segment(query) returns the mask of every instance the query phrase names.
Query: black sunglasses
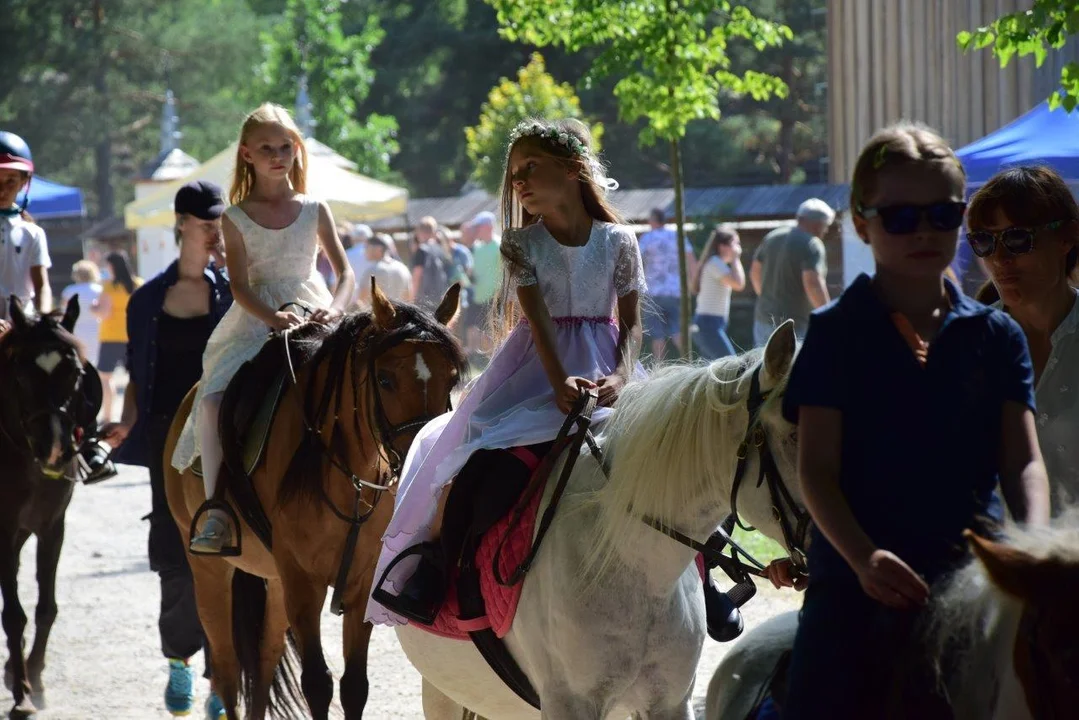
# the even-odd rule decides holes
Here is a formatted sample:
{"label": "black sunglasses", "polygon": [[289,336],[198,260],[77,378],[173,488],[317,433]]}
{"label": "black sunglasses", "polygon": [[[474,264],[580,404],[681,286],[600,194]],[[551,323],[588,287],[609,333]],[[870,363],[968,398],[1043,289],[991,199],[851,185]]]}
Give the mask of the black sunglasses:
{"label": "black sunglasses", "polygon": [[950,201],[921,205],[897,205],[882,207],[859,207],[859,214],[866,220],[879,216],[883,229],[890,234],[911,234],[917,231],[923,217],[932,229],[938,231],[956,231],[962,224],[967,205],[965,202]]}
{"label": "black sunglasses", "polygon": [[1063,226],[1066,221],[1054,221],[1043,225],[1034,227],[1010,227],[995,233],[985,230],[968,232],[967,238],[973,252],[980,257],[988,257],[994,254],[997,240],[1012,254],[1017,255],[1029,253],[1033,250],[1035,235],[1042,230],[1056,230]]}

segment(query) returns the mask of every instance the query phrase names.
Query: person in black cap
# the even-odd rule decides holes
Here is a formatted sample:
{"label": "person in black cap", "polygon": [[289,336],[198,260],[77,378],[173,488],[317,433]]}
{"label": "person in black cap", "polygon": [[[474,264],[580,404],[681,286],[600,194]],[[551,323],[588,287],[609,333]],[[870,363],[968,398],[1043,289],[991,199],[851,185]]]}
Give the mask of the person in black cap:
{"label": "person in black cap", "polygon": [[[202,647],[209,678],[209,657],[195,603],[192,578],[181,536],[169,511],[164,484],[163,452],[169,425],[183,398],[201,376],[203,352],[210,334],[232,302],[224,258],[224,248],[220,217],[226,208],[221,189],[209,181],[193,181],[180,188],[173,202],[176,214],[175,235],[180,258],[132,294],[127,311],[127,366],[131,381],[125,393],[122,421],[105,426],[102,436],[117,449],[114,455],[119,462],[149,467],[152,493],[149,539],[150,567],[159,574],[161,587],[159,626],[163,653],[168,660],[170,678],[165,694],[166,707],[173,715],[190,713],[194,703],[194,671],[188,662]],[[221,702],[212,692],[207,702],[208,716],[217,717]]]}

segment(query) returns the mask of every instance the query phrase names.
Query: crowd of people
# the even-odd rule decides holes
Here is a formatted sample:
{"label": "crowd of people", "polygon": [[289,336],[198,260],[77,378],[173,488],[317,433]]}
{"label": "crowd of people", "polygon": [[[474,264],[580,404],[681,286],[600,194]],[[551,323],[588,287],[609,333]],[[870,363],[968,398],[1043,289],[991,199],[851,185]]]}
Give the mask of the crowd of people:
{"label": "crowd of people", "polygon": [[[695,298],[696,348],[708,360],[736,353],[729,332],[731,296],[749,283],[757,296],[752,337],[761,346],[780,322],[791,319],[802,344],[783,399],[784,416],[798,427],[800,490],[815,524],[809,558],[810,580],[793,657],[787,719],[828,709],[841,716],[876,693],[893,660],[882,655],[909,626],[937,579],[956,565],[961,530],[984,518],[1002,522],[1005,502],[1017,522],[1044,524],[1061,497],[1079,492],[1079,446],[1075,444],[1079,307],[1069,280],[1079,260],[1079,209],[1067,184],[1049,168],[1006,169],[966,200],[964,169],[947,143],[925,127],[903,123],[880,132],[865,146],[854,171],[850,205],[856,233],[873,251],[877,272],[860,277],[832,302],[823,239],[836,211],[816,198],[800,205],[794,223],[770,232],[745,269],[739,232],[729,224],[714,228],[699,256],[671,230],[662,208],[651,213],[649,230],[638,239],[606,198],[607,183],[584,126],[572,121],[526,122],[511,137],[503,195],[504,219],[484,211],[453,232],[426,216],[414,228],[403,263],[394,238],[363,225],[337,225],[327,204],[305,195],[304,142],[287,110],[267,103],[251,114],[241,130],[234,184],[228,193],[204,180],[185,184],[175,196],[177,261],[143,284],[122,253],[108,254],[104,268],[86,260],[76,263],[59,304],[78,296],[84,312],[74,331],[107,387],[121,363],[130,377],[120,418],[113,418],[107,389],[100,436],[116,449],[116,460],[148,467],[151,479],[150,560],[161,581],[160,646],[171,667],[166,703],[171,712],[189,711],[194,680],[190,659],[204,648],[186,552],[218,552],[230,539],[229,516],[214,508],[185,548],[163,495],[165,462],[182,471],[201,456],[206,498],[213,498],[222,449],[216,428],[221,395],[238,367],[257,353],[268,334],[308,322],[331,323],[345,311],[370,304],[372,278],[389,298],[433,307],[454,282],[463,287],[456,332],[473,357],[492,358],[457,410],[432,422],[417,436],[421,460],[404,468],[393,519],[376,577],[412,542],[439,544],[438,529],[424,523],[442,488],[468,463],[483,463],[507,483],[528,480],[518,448],[542,457],[581,391],[598,393],[600,423],[627,381],[643,372],[636,359],[645,330],[657,361],[681,338],[680,264],[684,262]],[[15,200],[34,172],[28,146],[11,133],[0,133],[0,290],[45,313],[53,307],[46,236]],[[401,594],[370,601],[366,617],[377,623],[429,617],[441,599],[432,569],[394,578]],[[979,302],[964,295],[947,274],[965,220],[968,242],[991,276]],[[741,631],[737,610],[709,586],[709,632],[726,640]],[[180,402],[197,382],[198,396],[173,457],[163,458],[165,435]],[[769,571],[777,586],[800,585],[786,565]],[[833,642],[837,626],[844,627],[845,643]],[[302,318],[297,301],[314,310]]]}

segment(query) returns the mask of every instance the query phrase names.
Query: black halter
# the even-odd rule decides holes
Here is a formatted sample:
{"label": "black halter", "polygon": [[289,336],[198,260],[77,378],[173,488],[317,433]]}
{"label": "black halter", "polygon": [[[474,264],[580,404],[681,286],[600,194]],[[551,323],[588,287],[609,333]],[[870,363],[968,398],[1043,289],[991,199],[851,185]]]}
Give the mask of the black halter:
{"label": "black halter", "polygon": [[747,460],[751,449],[755,449],[759,457],[759,472],[756,485],[758,489],[767,482],[772,508],[772,515],[779,524],[788,553],[795,569],[804,574],[808,572],[806,562],[806,543],[810,517],[809,513],[799,507],[783,481],[768,443],[768,439],[760,419],[760,410],[770,393],[760,391],[760,365],[753,371],[747,406],[749,422],[745,436],[738,449],[738,461],[732,486],[730,505],[732,515],[743,530],[752,531],[753,527],[743,524],[738,515],[737,504],[739,491],[746,472]]}
{"label": "black halter", "polygon": [[[329,445],[322,438],[322,431],[311,421],[304,404],[300,401],[300,414],[305,431],[331,465],[350,480],[354,493],[352,513],[341,511],[329,495],[323,483],[318,485],[322,500],[336,517],[350,525],[331,599],[331,611],[338,616],[344,614],[343,597],[361,527],[373,513],[384,492],[391,491],[398,481],[404,460],[394,446],[394,440],[407,433],[417,431],[438,415],[424,414],[397,424],[391,423],[386,414],[377,378],[376,365],[377,358],[401,343],[416,339],[409,326],[405,325],[391,331],[370,345],[354,342],[349,351],[353,397],[353,418],[355,437],[361,438],[360,388],[366,381],[374,407],[369,420],[373,420],[375,445],[388,470],[373,481],[364,479],[351,470],[338,428],[341,413],[342,393],[326,394],[314,417],[325,418],[332,398],[335,404]],[[287,329],[283,344],[292,383],[296,385],[296,377],[291,357],[290,343]],[[361,347],[367,353],[366,380],[360,377],[360,364]],[[314,387],[315,376],[313,371],[310,376],[309,397]],[[309,314],[311,309],[297,303],[288,303],[299,308]],[[363,494],[366,489],[374,495],[369,501],[364,500]],[[330,372],[344,373],[344,368],[331,368]],[[452,410],[452,403],[447,403],[446,411]]]}
{"label": "black halter", "polygon": [[[15,429],[10,429],[0,416],[0,431],[12,447],[30,456],[41,474],[50,479],[75,481],[74,473],[65,473],[63,469],[57,470],[47,467],[41,459],[36,456],[32,443],[30,427],[34,421],[42,417],[56,416],[67,422],[72,427],[81,427],[75,405],[83,396],[83,386],[88,377],[84,363],[79,361],[77,371],[78,375],[71,393],[58,403],[47,393],[42,393],[27,385],[25,377],[19,372],[12,373],[16,385],[21,391],[18,395],[34,397],[37,401],[29,413],[20,413],[15,421]],[[58,463],[59,468],[68,467],[89,439],[90,434],[84,431],[82,437],[78,437],[69,449],[64,452]],[[63,354],[74,352],[73,348],[58,343],[55,349]],[[9,357],[13,358],[30,351],[21,348]],[[48,348],[33,348],[34,353],[39,354]],[[21,441],[15,438],[21,436]]]}

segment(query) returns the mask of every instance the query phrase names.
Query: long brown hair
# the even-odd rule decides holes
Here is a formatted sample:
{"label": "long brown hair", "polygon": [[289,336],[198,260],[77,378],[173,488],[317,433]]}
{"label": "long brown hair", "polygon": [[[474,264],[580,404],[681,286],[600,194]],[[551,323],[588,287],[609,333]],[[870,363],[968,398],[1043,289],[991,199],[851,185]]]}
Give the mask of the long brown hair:
{"label": "long brown hair", "polygon": [[739,235],[732,224],[724,223],[715,227],[703,249],[698,262],[696,272],[691,284],[691,292],[696,295],[700,289],[700,283],[705,263],[714,255],[718,255],[720,247],[728,246],[739,240]]}
{"label": "long brown hair", "polygon": [[[502,228],[506,232],[528,227],[540,220],[517,202],[513,187],[510,158],[515,148],[526,143],[544,155],[555,158],[577,174],[582,200],[587,214],[595,220],[611,223],[622,223],[622,218],[607,197],[607,188],[603,181],[604,168],[594,151],[591,133],[586,125],[575,119],[549,120],[530,118],[520,122],[511,135],[514,139],[507,149],[501,193]],[[528,265],[527,258],[517,256],[503,243],[502,248],[502,270],[499,286],[490,308],[488,320],[489,332],[496,345],[508,335],[522,316],[515,297],[515,284],[512,279],[516,271]],[[569,136],[583,146],[583,152],[575,152],[570,146],[559,141],[558,135]]]}
{"label": "long brown hair", "polygon": [[289,177],[293,190],[302,194],[306,192],[306,179],[308,163],[308,156],[302,135],[288,110],[281,106],[271,103],[264,103],[249,114],[242,125],[236,153],[236,159],[232,183],[229,194],[230,204],[237,205],[250,195],[255,183],[255,176],[252,166],[243,159],[242,147],[249,139],[252,132],[261,126],[273,124],[281,126],[291,135],[296,148],[296,154],[289,172]]}

